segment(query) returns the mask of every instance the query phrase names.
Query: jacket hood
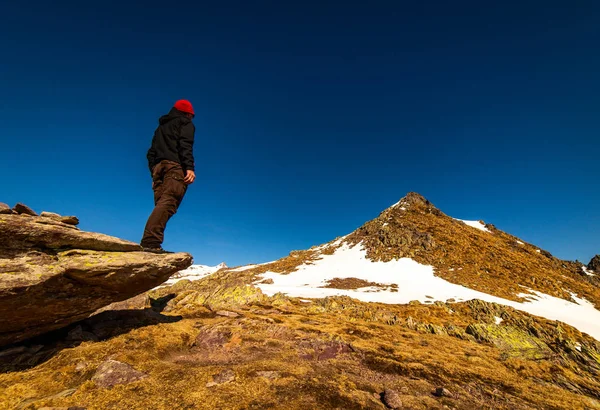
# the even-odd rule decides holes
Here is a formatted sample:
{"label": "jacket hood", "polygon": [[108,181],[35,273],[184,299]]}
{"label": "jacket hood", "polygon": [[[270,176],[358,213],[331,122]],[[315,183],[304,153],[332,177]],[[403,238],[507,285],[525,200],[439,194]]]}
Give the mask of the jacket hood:
{"label": "jacket hood", "polygon": [[184,119],[188,121],[192,121],[185,115],[187,114],[181,111],[180,111],[174,107],[173,107],[168,114],[161,116],[159,120],[159,124],[162,125],[168,122],[179,118],[180,119]]}

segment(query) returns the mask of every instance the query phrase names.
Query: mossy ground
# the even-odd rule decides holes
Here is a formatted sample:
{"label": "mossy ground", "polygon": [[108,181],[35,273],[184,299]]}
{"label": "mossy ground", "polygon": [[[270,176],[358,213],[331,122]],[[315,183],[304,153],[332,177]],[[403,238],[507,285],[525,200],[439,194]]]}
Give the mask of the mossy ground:
{"label": "mossy ground", "polygon": [[[70,345],[39,364],[12,369],[5,363],[6,372],[0,375],[0,408],[36,409],[45,406],[82,406],[88,409],[308,409],[385,409],[379,394],[387,388],[397,390],[407,409],[473,408],[516,409],[562,408],[569,409],[600,408],[599,356],[600,347],[596,341],[576,331],[502,306],[476,301],[468,303],[400,306],[363,303],[346,297],[324,299],[306,302],[278,295],[270,299],[248,286],[208,280],[181,285],[177,295],[168,301],[164,316],[177,320],[170,323],[132,323],[104,340]],[[98,366],[109,358],[124,362],[149,375],[147,379],[107,389],[99,388],[91,379]],[[226,369],[234,371],[235,381],[207,388],[215,375]],[[216,309],[225,307],[238,313],[240,317],[225,317],[214,314]],[[432,392],[443,385],[454,397],[435,397]],[[62,397],[56,394],[75,388],[73,395]],[[497,315],[505,319],[499,326],[493,322]],[[466,330],[479,325],[479,331]]]}

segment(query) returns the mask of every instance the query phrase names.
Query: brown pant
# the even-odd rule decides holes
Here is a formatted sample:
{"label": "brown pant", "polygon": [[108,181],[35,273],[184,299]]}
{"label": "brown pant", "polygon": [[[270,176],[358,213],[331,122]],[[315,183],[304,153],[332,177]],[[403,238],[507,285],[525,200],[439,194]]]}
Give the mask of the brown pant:
{"label": "brown pant", "polygon": [[187,186],[184,182],[184,175],[183,170],[180,164],[172,161],[164,160],[154,166],[152,172],[155,208],[149,217],[146,225],[141,243],[142,247],[155,248],[160,247],[164,239],[164,232],[167,222],[176,212],[187,190]]}

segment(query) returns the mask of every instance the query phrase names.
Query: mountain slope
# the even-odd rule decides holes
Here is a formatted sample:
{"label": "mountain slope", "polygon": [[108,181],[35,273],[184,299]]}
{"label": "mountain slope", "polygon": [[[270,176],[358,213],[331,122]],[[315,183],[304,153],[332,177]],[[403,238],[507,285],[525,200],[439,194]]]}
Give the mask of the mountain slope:
{"label": "mountain slope", "polygon": [[401,303],[417,300],[426,303],[479,299],[502,304],[550,319],[568,323],[600,340],[600,278],[583,265],[557,259],[549,253],[488,225],[475,221],[460,221],[447,216],[418,194],[409,193],[406,197],[350,234],[306,251],[293,252],[287,257],[268,264],[247,267],[246,274],[257,274],[257,285],[269,296],[279,292],[298,297],[320,297],[344,295],[370,302]]}
{"label": "mountain slope", "polygon": [[[561,261],[486,224],[456,221],[440,212],[419,195],[412,194],[347,236],[266,264],[220,269],[211,274],[196,275],[147,293],[149,300],[138,310],[106,311],[57,333],[23,343],[0,352],[0,408],[37,409],[44,406],[82,406],[89,410],[112,408],[145,409],[381,409],[392,408],[429,409],[600,409],[600,342],[570,325],[527,313],[524,308],[538,305],[527,300],[566,297],[561,303],[591,309],[582,298],[596,304],[598,263],[590,263],[585,270],[576,263]],[[458,292],[465,292],[464,301],[447,299]]]}

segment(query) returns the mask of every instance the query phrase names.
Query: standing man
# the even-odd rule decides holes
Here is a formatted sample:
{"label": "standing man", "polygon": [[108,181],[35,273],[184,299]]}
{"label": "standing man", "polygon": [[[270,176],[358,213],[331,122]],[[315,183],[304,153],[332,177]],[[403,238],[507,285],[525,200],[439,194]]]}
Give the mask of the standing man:
{"label": "standing man", "polygon": [[151,147],[147,154],[148,163],[152,175],[155,207],[148,219],[144,232],[141,244],[145,251],[157,253],[166,253],[162,248],[165,227],[168,221],[176,212],[186,192],[188,185],[195,181],[193,148],[195,128],[192,122],[194,111],[191,103],[186,100],[178,100],[170,112],[159,119],[159,125],[154,134]]}

